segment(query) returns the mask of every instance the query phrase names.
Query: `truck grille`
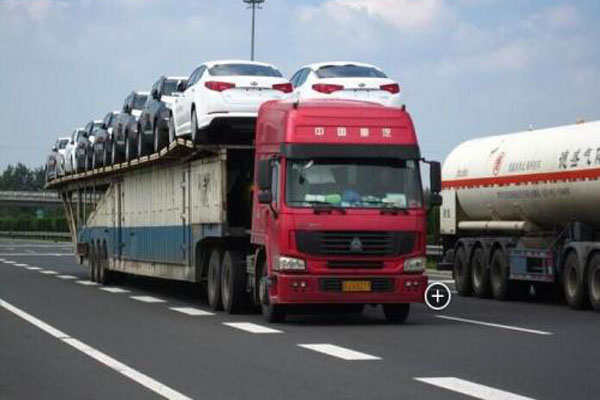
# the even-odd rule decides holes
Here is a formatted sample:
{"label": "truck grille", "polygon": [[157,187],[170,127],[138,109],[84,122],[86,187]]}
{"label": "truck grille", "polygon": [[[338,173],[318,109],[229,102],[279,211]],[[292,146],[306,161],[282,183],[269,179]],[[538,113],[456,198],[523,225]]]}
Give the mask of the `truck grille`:
{"label": "truck grille", "polygon": [[406,254],[412,252],[415,244],[416,234],[412,232],[393,232],[371,231],[296,231],[296,242],[299,251],[307,254],[320,255],[342,255],[365,256],[396,256]]}
{"label": "truck grille", "polygon": [[357,260],[348,261],[348,260],[333,260],[327,262],[327,267],[334,269],[380,269],[384,266],[383,262],[379,261]]}
{"label": "truck grille", "polygon": [[[362,281],[367,280],[371,282],[371,292],[388,292],[394,290],[394,282],[392,278],[372,278],[368,279],[358,279]],[[321,291],[334,292],[342,292],[343,281],[349,279],[337,278],[319,278],[319,283]]]}

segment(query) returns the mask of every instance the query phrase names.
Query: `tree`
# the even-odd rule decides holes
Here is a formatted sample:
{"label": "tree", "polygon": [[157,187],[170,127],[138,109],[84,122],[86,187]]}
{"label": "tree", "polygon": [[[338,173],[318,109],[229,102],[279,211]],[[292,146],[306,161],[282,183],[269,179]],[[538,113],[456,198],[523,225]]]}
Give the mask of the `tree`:
{"label": "tree", "polygon": [[14,166],[10,165],[4,170],[0,176],[0,190],[7,191],[39,191],[43,189],[45,182],[45,171],[44,167],[39,167],[35,169],[31,170],[22,163],[19,163]]}

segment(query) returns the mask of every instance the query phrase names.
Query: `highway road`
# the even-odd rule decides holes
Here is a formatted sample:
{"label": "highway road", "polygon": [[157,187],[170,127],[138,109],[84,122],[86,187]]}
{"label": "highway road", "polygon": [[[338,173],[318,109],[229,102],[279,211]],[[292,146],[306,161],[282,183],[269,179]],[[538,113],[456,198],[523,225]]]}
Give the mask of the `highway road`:
{"label": "highway road", "polygon": [[233,315],[210,313],[193,285],[122,276],[113,286],[105,287],[87,282],[87,271],[75,262],[70,245],[0,239],[0,399],[148,399],[157,398],[190,399],[472,399],[600,399],[600,316],[590,311],[575,311],[553,301],[500,302],[454,296],[450,307],[438,313],[423,305],[415,306],[406,325],[386,325],[379,309],[369,307],[362,315],[324,313],[317,315],[293,315],[288,323],[267,325],[259,314]]}

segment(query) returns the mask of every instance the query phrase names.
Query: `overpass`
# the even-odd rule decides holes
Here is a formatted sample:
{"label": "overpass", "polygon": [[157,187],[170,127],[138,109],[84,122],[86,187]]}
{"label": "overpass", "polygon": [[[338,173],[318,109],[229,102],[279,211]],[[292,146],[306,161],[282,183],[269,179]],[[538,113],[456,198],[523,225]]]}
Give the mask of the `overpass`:
{"label": "overpass", "polygon": [[63,207],[57,192],[41,191],[37,192],[33,191],[0,191],[0,206],[47,207]]}

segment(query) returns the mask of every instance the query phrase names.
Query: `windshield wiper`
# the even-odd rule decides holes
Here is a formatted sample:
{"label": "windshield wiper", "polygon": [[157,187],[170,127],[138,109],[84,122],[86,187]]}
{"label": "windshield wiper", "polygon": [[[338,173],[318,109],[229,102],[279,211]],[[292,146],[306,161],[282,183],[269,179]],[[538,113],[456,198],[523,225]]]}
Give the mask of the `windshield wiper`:
{"label": "windshield wiper", "polygon": [[317,214],[321,212],[327,212],[331,213],[333,210],[338,211],[343,214],[347,212],[346,211],[343,207],[339,206],[336,206],[328,202],[325,201],[321,201],[315,200],[314,201],[310,201],[306,202],[309,203],[313,209],[314,213]]}

